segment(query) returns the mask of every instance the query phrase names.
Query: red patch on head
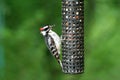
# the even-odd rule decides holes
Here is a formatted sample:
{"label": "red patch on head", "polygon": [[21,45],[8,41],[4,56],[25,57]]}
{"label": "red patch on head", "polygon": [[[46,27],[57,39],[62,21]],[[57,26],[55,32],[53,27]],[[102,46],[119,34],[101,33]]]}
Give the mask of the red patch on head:
{"label": "red patch on head", "polygon": [[40,28],[40,31],[43,31],[44,29],[45,28]]}

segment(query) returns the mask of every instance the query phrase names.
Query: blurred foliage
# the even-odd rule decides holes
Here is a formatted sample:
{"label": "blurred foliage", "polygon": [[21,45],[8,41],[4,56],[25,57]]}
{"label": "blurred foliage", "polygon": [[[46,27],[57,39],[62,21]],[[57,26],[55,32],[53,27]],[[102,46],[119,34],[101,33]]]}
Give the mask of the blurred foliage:
{"label": "blurred foliage", "polygon": [[83,74],[78,75],[74,75],[64,74],[60,69],[60,68],[51,55],[46,47],[44,42],[44,38],[39,33],[39,28],[42,26],[49,24],[55,24],[54,31],[56,31],[60,36],[61,32],[61,0],[55,1],[57,0],[4,0],[4,13],[5,25],[4,29],[2,32],[1,36],[3,36],[1,45],[2,44],[3,45],[5,54],[5,67],[4,71],[5,71],[4,77],[1,77],[0,80],[115,80],[120,80],[120,75],[119,77],[120,69],[120,63],[119,65],[120,57],[119,59],[120,53],[120,36],[119,38],[120,32],[120,1],[118,0],[85,0],[85,30],[85,73]]}

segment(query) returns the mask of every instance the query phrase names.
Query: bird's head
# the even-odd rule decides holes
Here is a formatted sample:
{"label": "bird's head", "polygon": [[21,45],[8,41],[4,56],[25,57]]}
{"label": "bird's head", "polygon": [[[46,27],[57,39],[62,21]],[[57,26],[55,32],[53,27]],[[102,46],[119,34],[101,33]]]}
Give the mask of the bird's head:
{"label": "bird's head", "polygon": [[49,26],[45,26],[41,28],[40,27],[40,31],[43,36],[46,36],[52,28],[54,26],[47,25]]}

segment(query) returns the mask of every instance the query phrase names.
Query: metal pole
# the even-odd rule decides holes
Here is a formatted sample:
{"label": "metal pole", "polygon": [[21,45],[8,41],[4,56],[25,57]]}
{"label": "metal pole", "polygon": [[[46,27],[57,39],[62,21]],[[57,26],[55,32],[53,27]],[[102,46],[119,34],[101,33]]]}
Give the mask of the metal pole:
{"label": "metal pole", "polygon": [[62,55],[63,71],[65,73],[74,74],[79,73],[83,73],[84,71],[84,1],[82,0],[62,0]]}

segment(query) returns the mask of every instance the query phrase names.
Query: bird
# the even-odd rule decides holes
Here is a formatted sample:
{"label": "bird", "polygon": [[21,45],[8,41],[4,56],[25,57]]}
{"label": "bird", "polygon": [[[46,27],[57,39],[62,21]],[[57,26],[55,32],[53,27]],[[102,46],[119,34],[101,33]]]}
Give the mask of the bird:
{"label": "bird", "polygon": [[46,45],[50,52],[55,58],[61,67],[62,69],[63,67],[61,59],[60,61],[60,56],[61,42],[61,38],[58,36],[59,35],[52,30],[53,25],[47,25],[45,26],[41,28],[40,27],[40,32],[43,36],[45,39],[45,41]]}

